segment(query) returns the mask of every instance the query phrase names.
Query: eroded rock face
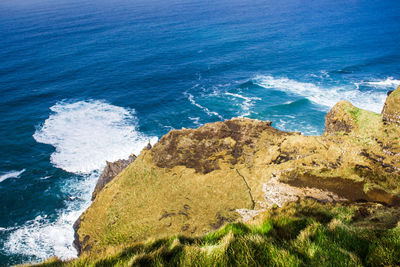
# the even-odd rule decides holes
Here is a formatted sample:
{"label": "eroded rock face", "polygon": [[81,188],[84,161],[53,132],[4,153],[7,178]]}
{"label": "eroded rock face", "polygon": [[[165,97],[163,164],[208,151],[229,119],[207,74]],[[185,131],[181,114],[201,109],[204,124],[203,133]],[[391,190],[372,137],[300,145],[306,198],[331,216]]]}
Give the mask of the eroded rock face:
{"label": "eroded rock face", "polygon": [[385,123],[393,123],[399,126],[400,126],[400,85],[396,90],[390,93],[384,105],[382,112],[382,116]]}
{"label": "eroded rock face", "polygon": [[131,163],[136,159],[136,157],[133,153],[127,160],[122,159],[114,162],[106,162],[106,166],[103,171],[98,180],[93,193],[92,194],[92,201],[95,199],[97,194],[103,189],[105,185],[111,181],[114,178]]}
{"label": "eroded rock face", "polygon": [[165,168],[171,168],[175,166],[182,165],[188,168],[193,168],[197,172],[205,174],[215,170],[220,169],[219,164],[220,160],[224,160],[233,165],[243,160],[245,147],[248,149],[254,149],[257,145],[261,133],[266,132],[273,138],[281,139],[284,135],[290,135],[290,133],[281,132],[270,126],[272,122],[266,121],[252,120],[241,118],[207,124],[197,129],[173,130],[166,135],[156,144],[152,150],[153,161],[158,167]]}
{"label": "eroded rock face", "polygon": [[303,136],[297,133],[282,132],[273,128],[270,122],[241,118],[207,124],[197,129],[174,130],[166,135],[152,148],[143,151],[135,161],[98,193],[93,203],[82,216],[77,234],[81,250],[89,254],[137,241],[174,235],[200,235],[218,227],[227,222],[237,220],[242,216],[250,218],[273,204],[278,205],[301,198],[314,198],[321,202],[338,201],[373,201],[395,206],[400,204],[400,127],[395,123],[385,123],[390,114],[398,114],[399,108],[396,95],[400,94],[399,88],[389,96],[383,115],[359,109],[344,101],[338,103],[326,116],[326,129],[323,136]]}

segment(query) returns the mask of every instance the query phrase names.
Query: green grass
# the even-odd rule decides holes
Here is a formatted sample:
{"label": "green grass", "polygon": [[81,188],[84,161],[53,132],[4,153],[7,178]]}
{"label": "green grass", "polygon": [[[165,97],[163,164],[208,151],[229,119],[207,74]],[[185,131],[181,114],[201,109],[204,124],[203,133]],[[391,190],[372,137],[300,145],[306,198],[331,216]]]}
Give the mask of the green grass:
{"label": "green grass", "polygon": [[178,236],[133,244],[116,252],[95,256],[87,256],[71,261],[63,261],[53,258],[36,266],[385,266],[393,266],[400,265],[400,213],[398,209],[387,207],[377,204],[323,204],[310,200],[303,200],[296,203],[292,203],[282,208],[276,208],[264,213],[257,223],[248,224],[238,223],[230,223],[217,230],[206,235],[193,238]]}
{"label": "green grass", "polygon": [[371,129],[375,130],[374,132],[380,129],[382,124],[381,119],[381,114],[376,113],[371,111],[360,109],[350,104],[345,107],[345,111],[349,113],[352,118],[357,126],[358,126],[360,130]]}

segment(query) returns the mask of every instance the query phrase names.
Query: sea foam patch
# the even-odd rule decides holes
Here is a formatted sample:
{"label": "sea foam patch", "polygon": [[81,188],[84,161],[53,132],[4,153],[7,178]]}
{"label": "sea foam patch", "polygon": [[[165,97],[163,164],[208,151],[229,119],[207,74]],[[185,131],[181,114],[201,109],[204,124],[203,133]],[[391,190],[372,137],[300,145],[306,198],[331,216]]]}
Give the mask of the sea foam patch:
{"label": "sea foam patch", "polygon": [[[323,86],[311,83],[302,82],[286,78],[278,78],[271,76],[258,76],[254,78],[254,83],[264,88],[277,90],[304,97],[317,104],[321,105],[327,110],[336,104],[339,100],[347,100],[358,107],[380,113],[387,96],[385,91],[360,91],[356,86],[352,85],[336,87]],[[386,88],[392,88],[393,83],[386,82]]]}
{"label": "sea foam patch", "polygon": [[244,101],[238,106],[240,106],[243,112],[240,116],[244,117],[245,116],[249,116],[251,107],[253,106],[255,101],[259,101],[262,100],[261,98],[257,97],[249,97],[236,93],[225,92],[225,95],[227,95],[234,98],[242,99]]}
{"label": "sea foam patch", "polygon": [[145,136],[137,131],[137,120],[134,114],[134,110],[115,106],[102,101],[78,101],[80,102],[70,103],[60,102],[50,108],[52,113],[42,126],[35,132],[33,136],[36,141],[41,143],[53,145],[56,151],[51,155],[51,162],[57,167],[65,170],[69,172],[87,174],[95,170],[101,170],[105,165],[105,161],[114,161],[121,159],[128,158],[130,154],[134,153],[138,155],[143,147],[150,141],[154,144],[158,138],[149,138]]}
{"label": "sea foam patch", "polygon": [[40,261],[54,255],[62,259],[75,258],[77,253],[72,244],[74,236],[72,225],[80,215],[90,204],[91,195],[100,173],[106,162],[126,158],[134,152],[137,156],[149,140],[153,144],[157,141],[157,137],[149,137],[137,131],[137,119],[134,115],[134,110],[115,106],[102,101],[81,101],[73,103],[60,102],[50,108],[51,114],[33,135],[36,141],[54,146],[55,150],[50,159],[54,166],[72,173],[70,179],[65,180],[61,186],[64,195],[70,196],[64,201],[66,208],[56,211],[57,217],[41,215],[19,226],[3,230],[10,233],[4,244],[5,253],[25,255],[30,257],[32,261]]}
{"label": "sea foam patch", "polygon": [[20,171],[12,171],[5,173],[1,175],[0,176],[0,182],[2,182],[6,180],[6,179],[15,178],[19,178],[21,174],[25,172],[25,169],[24,169]]}

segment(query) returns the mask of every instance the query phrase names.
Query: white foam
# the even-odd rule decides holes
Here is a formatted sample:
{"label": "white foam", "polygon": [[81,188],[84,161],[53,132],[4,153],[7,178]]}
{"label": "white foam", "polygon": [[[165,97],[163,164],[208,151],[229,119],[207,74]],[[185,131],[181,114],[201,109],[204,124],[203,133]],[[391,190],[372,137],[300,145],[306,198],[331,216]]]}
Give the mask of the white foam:
{"label": "white foam", "polygon": [[201,126],[202,124],[198,121],[200,121],[200,117],[188,117],[192,122],[193,120],[193,123],[197,126]]}
{"label": "white foam", "polygon": [[12,229],[4,245],[5,252],[9,254],[20,254],[30,256],[32,261],[39,261],[55,255],[62,259],[76,258],[76,251],[72,245],[74,234],[72,225],[80,215],[91,203],[90,199],[101,169],[105,166],[105,160],[113,161],[123,158],[128,158],[131,153],[138,154],[149,140],[153,144],[157,141],[157,137],[147,137],[137,131],[137,121],[132,110],[111,105],[103,101],[80,101],[73,103],[59,102],[51,108],[52,113],[42,126],[38,128],[34,135],[36,141],[55,146],[55,151],[51,156],[51,161],[55,166],[80,175],[71,175],[70,179],[66,179],[62,187],[63,195],[69,196],[64,201],[66,208],[57,211],[56,219],[52,219],[44,215],[38,217]]}
{"label": "white foam", "polygon": [[95,174],[86,176],[84,179],[73,179],[64,186],[64,193],[73,194],[77,194],[79,201],[69,201],[69,206],[64,210],[60,210],[56,220],[52,221],[45,215],[36,217],[35,219],[28,221],[11,233],[4,245],[7,253],[14,254],[22,254],[28,256],[34,261],[40,261],[54,255],[64,260],[76,257],[77,253],[72,244],[74,237],[74,232],[72,225],[80,215],[90,204],[90,195],[94,188],[98,176]]}
{"label": "white foam", "polygon": [[330,75],[329,75],[328,71],[324,70],[322,70],[318,73],[320,74],[313,74],[315,73],[309,74],[309,76],[314,78],[318,78],[322,80],[330,79]]}
{"label": "white foam", "polygon": [[2,182],[7,179],[14,178],[19,178],[22,173],[25,172],[25,169],[24,169],[20,171],[11,171],[4,174],[0,176],[0,182]]}
{"label": "white foam", "polygon": [[240,115],[242,116],[246,116],[250,115],[250,109],[254,104],[255,101],[261,100],[261,98],[257,97],[247,97],[239,94],[227,92],[224,94],[227,95],[231,96],[235,98],[243,99],[244,100],[240,105],[240,106],[244,113]]}
{"label": "white foam", "polygon": [[[50,159],[52,164],[69,172],[87,174],[95,170],[101,170],[105,165],[105,161],[115,161],[119,159],[128,158],[131,153],[139,154],[141,150],[147,143],[149,139],[137,131],[137,120],[134,114],[134,110],[111,105],[103,101],[78,101],[80,102],[70,103],[60,102],[50,108],[52,112],[50,116],[38,130],[32,135],[37,142],[53,145],[55,150]],[[152,143],[157,142],[157,138],[151,138]]]}
{"label": "white foam", "polygon": [[390,88],[394,89],[400,86],[400,80],[397,80],[392,77],[388,77],[388,78],[380,80],[372,81],[368,82],[364,82],[367,84],[371,86],[373,86],[379,88]]}
{"label": "white foam", "polygon": [[216,116],[222,120],[224,120],[224,118],[219,114],[217,112],[211,111],[208,108],[201,105],[196,102],[195,103],[194,96],[192,94],[185,92],[185,94],[190,102],[190,103],[204,111],[207,115],[212,116]]}
{"label": "white foam", "polygon": [[358,90],[354,85],[345,87],[325,87],[310,83],[301,82],[286,78],[277,78],[270,76],[258,76],[254,78],[254,83],[265,88],[279,90],[288,93],[304,97],[317,104],[323,106],[325,110],[329,109],[339,101],[342,100],[347,100],[358,107],[376,112],[380,112],[386,99],[386,92],[377,91],[363,92]]}

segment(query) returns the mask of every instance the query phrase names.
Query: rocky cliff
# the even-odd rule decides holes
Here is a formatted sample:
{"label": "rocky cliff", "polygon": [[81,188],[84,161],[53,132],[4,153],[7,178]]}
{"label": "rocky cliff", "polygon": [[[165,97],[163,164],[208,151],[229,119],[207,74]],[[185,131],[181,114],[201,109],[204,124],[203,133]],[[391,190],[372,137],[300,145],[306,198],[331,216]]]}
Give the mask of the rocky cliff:
{"label": "rocky cliff", "polygon": [[106,166],[103,171],[98,180],[93,193],[92,194],[92,201],[94,200],[98,192],[100,192],[107,183],[108,183],[119,174],[123,170],[136,159],[136,157],[133,153],[127,160],[120,160],[113,162],[106,162]]}
{"label": "rocky cliff", "polygon": [[160,238],[173,235],[197,236],[218,228],[227,222],[250,219],[272,206],[281,206],[286,202],[304,198],[312,198],[322,202],[377,202],[392,206],[400,206],[400,136],[399,117],[400,111],[400,87],[387,98],[382,115],[356,108],[350,102],[342,101],[335,105],[326,117],[326,129],[323,136],[304,136],[298,133],[282,132],[272,127],[271,122],[240,118],[208,124],[196,129],[173,130],[163,137],[153,148],[143,151],[137,158],[101,189],[97,190],[97,194],[92,204],[82,215],[77,226],[77,246],[81,253],[90,255],[149,238]]}

